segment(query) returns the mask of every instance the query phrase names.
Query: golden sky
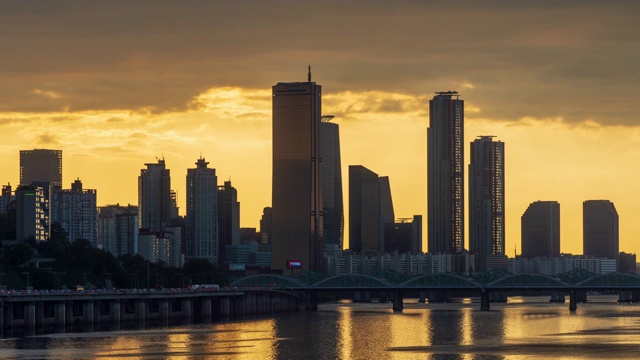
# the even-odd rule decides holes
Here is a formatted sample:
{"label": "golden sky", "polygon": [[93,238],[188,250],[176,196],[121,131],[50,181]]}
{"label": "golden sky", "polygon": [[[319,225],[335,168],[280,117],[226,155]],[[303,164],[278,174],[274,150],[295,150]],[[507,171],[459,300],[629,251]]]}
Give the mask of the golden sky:
{"label": "golden sky", "polygon": [[20,149],[47,148],[63,150],[63,175],[66,186],[79,177],[86,188],[98,189],[98,205],[137,203],[137,177],[145,164],[164,156],[184,215],[185,172],[202,154],[217,171],[220,183],[229,178],[239,191],[242,227],[257,227],[263,208],[271,203],[271,86],[278,82],[305,81],[308,62],[312,64],[313,80],[323,86],[323,113],[335,115],[341,131],[344,196],[348,200],[348,165],[362,165],[383,176],[390,177],[396,217],[426,216],[426,130],[428,122],[428,101],[436,91],[458,90],[465,101],[465,159],[468,163],[469,143],[478,135],[494,135],[506,145],[506,222],[508,256],[520,251],[520,217],[531,201],[555,200],[561,203],[561,251],[582,254],[582,201],[593,199],[610,199],[620,214],[620,250],[640,253],[640,223],[634,220],[640,215],[640,109],[637,104],[640,92],[640,3],[631,1],[540,1],[529,3],[508,1],[400,2],[376,1],[271,1],[267,2],[81,1],[29,2],[0,1],[0,184],[18,184],[18,153]]}

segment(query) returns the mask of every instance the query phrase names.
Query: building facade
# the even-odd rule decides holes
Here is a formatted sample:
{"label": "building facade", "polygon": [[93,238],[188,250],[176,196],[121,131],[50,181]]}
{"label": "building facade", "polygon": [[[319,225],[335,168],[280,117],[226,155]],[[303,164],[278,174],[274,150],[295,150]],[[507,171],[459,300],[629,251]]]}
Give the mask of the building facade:
{"label": "building facade", "polygon": [[454,90],[446,92],[437,92],[435,97],[429,103],[430,110],[429,126],[427,133],[428,152],[427,179],[428,187],[427,191],[428,251],[432,253],[461,253],[464,249],[464,155],[463,151],[464,131],[464,102]]}
{"label": "building facade", "polygon": [[531,203],[521,218],[521,241],[522,257],[530,258],[535,257],[555,257],[560,255],[560,204],[555,201],[538,201]]}
{"label": "building facade", "polygon": [[344,212],[342,182],[341,162],[339,128],[337,124],[330,122],[333,116],[324,116],[320,126],[321,140],[321,163],[322,185],[323,209],[323,232],[325,244],[335,244],[342,248],[344,241]]}
{"label": "building facade", "polygon": [[5,185],[2,185],[2,188],[0,196],[0,213],[6,213],[8,210],[10,204],[15,198],[13,194],[12,188],[13,187],[9,184]]}
{"label": "building facade", "polygon": [[219,260],[218,227],[218,191],[216,169],[208,168],[208,164],[203,157],[196,162],[196,168],[187,170],[187,187],[186,191],[187,197],[186,221],[187,225],[186,238],[186,258],[206,259],[213,264],[217,265]]}
{"label": "building facade", "polygon": [[151,232],[161,232],[169,223],[173,210],[171,195],[170,170],[166,169],[165,160],[161,159],[156,163],[146,163],[147,169],[142,169],[138,181],[138,209],[139,213],[138,218],[140,229],[147,229]]}
{"label": "building facade", "polygon": [[469,251],[474,254],[485,255],[505,255],[505,204],[504,191],[505,187],[504,176],[504,142],[494,141],[491,136],[482,136],[471,143],[469,171]]}
{"label": "building facade", "polygon": [[49,203],[44,193],[44,189],[40,187],[28,185],[29,186],[20,186],[15,190],[16,204],[16,236],[17,240],[22,241],[32,238],[38,241],[44,241],[48,239],[49,235],[49,224],[48,211]]}
{"label": "building facade", "polygon": [[34,182],[48,182],[54,187],[62,187],[62,150],[37,149],[31,150],[20,150],[20,185],[30,185]]}
{"label": "building facade", "polygon": [[272,87],[273,170],[272,175],[272,245],[271,268],[275,271],[289,272],[288,265],[291,260],[300,265],[300,270],[320,270],[324,267],[323,248],[323,198],[321,182],[321,158],[320,137],[322,93],[321,86],[311,81],[311,74],[306,82],[279,83]]}
{"label": "building facade", "polygon": [[600,258],[614,259],[618,259],[619,249],[619,219],[617,211],[613,203],[608,200],[589,200],[583,202],[583,251],[585,256],[592,256]]}
{"label": "building facade", "polygon": [[81,181],[77,178],[71,185],[71,189],[58,189],[53,191],[51,195],[51,223],[58,222],[67,233],[69,242],[73,242],[79,239],[85,239],[95,246],[98,246],[97,229],[97,191],[94,189],[84,189]]}
{"label": "building facade", "polygon": [[98,246],[109,252],[116,257],[124,255],[135,255],[138,251],[138,207],[130,205],[124,206],[117,204],[99,207],[98,218]]}

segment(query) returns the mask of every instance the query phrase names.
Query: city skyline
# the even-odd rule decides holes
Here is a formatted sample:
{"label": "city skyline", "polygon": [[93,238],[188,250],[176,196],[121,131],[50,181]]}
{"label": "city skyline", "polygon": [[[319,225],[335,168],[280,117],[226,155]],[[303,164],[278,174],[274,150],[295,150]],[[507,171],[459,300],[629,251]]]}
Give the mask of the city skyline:
{"label": "city skyline", "polygon": [[[637,48],[639,7],[638,3],[548,2],[525,4],[507,2],[439,4],[373,4],[367,7],[338,3],[219,4],[188,7],[171,3],[98,5],[65,0],[41,7],[11,1],[0,4],[0,44],[8,50],[0,72],[5,80],[0,85],[0,183],[17,187],[19,179],[19,150],[44,148],[64,150],[64,185],[79,177],[87,188],[98,190],[98,205],[136,203],[136,180],[142,165],[155,157],[165,157],[184,216],[186,171],[201,152],[222,179],[232,179],[242,205],[242,227],[257,227],[264,207],[271,205],[271,84],[280,81],[304,81],[309,60],[324,91],[324,112],[335,115],[340,128],[343,175],[352,164],[364,164],[390,177],[397,217],[426,214],[426,130],[428,123],[428,100],[437,91],[458,90],[465,100],[465,167],[468,163],[468,145],[477,135],[492,134],[508,144],[506,179],[506,255],[520,252],[520,217],[533,200],[553,200],[561,203],[561,252],[582,253],[582,203],[589,199],[610,199],[620,214],[620,251],[639,253],[640,226],[631,220],[640,212],[640,190],[636,185],[640,163],[640,115],[633,102],[640,91],[635,68],[640,52]],[[296,25],[305,30],[295,34],[287,30]]]}

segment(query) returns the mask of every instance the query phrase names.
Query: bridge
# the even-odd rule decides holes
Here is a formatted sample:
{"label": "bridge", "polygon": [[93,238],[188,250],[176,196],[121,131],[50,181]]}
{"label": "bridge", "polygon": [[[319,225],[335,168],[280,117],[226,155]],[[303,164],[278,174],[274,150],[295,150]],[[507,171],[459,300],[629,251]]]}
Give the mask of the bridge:
{"label": "bridge", "polygon": [[499,273],[477,274],[466,276],[450,273],[442,273],[422,275],[412,277],[391,271],[383,272],[374,275],[352,274],[343,274],[331,276],[316,272],[306,271],[293,276],[286,276],[274,274],[260,274],[239,279],[233,282],[231,286],[238,286],[299,291],[305,294],[306,310],[317,310],[317,293],[328,293],[342,291],[354,292],[355,296],[361,298],[371,292],[390,293],[394,311],[403,311],[403,294],[410,292],[419,294],[421,303],[425,301],[427,294],[430,302],[440,302],[450,300],[450,294],[454,292],[475,293],[481,298],[481,310],[490,310],[492,295],[505,300],[508,292],[551,292],[554,302],[565,302],[565,296],[569,295],[569,310],[576,311],[578,301],[586,301],[587,292],[594,291],[604,292],[619,291],[619,302],[640,301],[640,275],[613,273],[598,275],[582,270],[576,270],[554,276],[538,274],[519,274]]}
{"label": "bridge", "polygon": [[224,317],[266,314],[297,310],[299,293],[280,289],[266,288],[236,288],[197,290],[168,289],[163,291],[139,290],[64,292],[56,291],[5,292],[0,294],[0,329],[28,328],[32,330],[36,327],[47,326],[62,327],[81,324],[91,329],[94,324],[109,323],[118,328],[120,324],[130,321],[141,322],[156,320],[166,324],[171,319],[180,319],[190,321],[194,319],[205,322]]}

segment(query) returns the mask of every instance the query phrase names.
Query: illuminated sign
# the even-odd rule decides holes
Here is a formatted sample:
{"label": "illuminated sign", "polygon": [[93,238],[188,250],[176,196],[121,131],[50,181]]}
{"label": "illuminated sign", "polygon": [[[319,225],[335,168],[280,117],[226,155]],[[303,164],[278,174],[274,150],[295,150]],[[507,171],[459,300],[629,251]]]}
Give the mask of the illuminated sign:
{"label": "illuminated sign", "polygon": [[290,269],[301,269],[302,267],[302,261],[300,260],[287,260],[287,268]]}

